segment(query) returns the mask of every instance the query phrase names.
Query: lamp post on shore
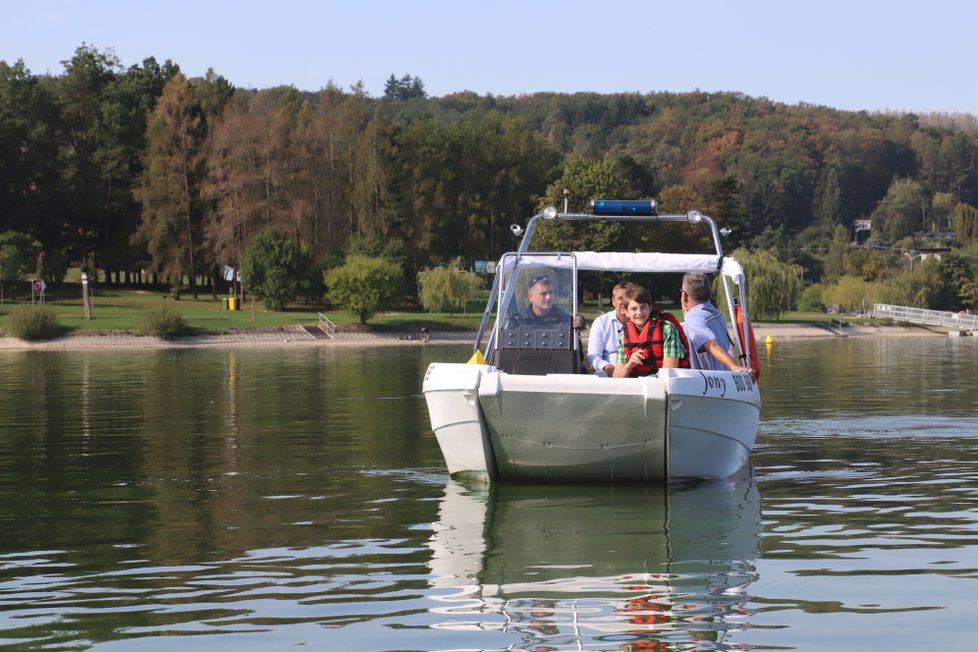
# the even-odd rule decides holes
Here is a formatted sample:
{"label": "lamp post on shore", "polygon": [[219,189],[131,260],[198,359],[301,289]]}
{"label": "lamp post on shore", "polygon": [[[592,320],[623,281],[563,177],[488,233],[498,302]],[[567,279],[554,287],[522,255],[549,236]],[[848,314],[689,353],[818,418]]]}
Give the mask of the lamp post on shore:
{"label": "lamp post on shore", "polygon": [[922,255],[920,253],[912,255],[907,251],[903,251],[903,255],[907,256],[909,260],[909,271],[912,276],[913,269],[913,259],[918,258]]}
{"label": "lamp post on shore", "polygon": [[92,320],[92,308],[90,295],[89,280],[87,269],[83,267],[81,273],[82,295],[84,310],[84,316],[86,320]]}

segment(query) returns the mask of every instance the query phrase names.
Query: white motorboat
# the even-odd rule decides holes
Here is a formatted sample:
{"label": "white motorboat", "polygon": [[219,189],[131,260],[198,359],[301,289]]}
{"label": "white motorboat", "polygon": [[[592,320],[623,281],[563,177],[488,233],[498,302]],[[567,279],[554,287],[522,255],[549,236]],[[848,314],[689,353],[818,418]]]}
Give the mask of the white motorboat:
{"label": "white motorboat", "polygon": [[[732,339],[746,365],[757,367],[756,351],[750,326],[744,270],[736,260],[724,255],[716,221],[694,209],[683,215],[658,215],[655,201],[593,200],[591,213],[561,213],[551,206],[531,218],[525,229],[513,225],[512,230],[521,240],[517,251],[504,254],[497,266],[493,286],[470,362],[436,362],[429,365],[422,385],[433,428],[450,474],[485,480],[529,480],[587,482],[651,482],[679,478],[726,478],[745,466],[755,442],[760,412],[760,390],[748,373],[666,368],[654,375],[636,378],[611,378],[592,373],[584,366],[581,338],[570,315],[577,315],[578,273],[591,270],[617,273],[622,277],[638,274],[670,274],[677,289],[680,273],[695,271],[717,275],[715,299],[734,331]],[[543,251],[531,249],[531,239],[542,220],[588,222],[614,221],[695,224],[710,228],[713,250],[706,253]],[[526,310],[527,287],[543,275],[551,281],[565,320],[543,326],[520,324],[512,316]],[[487,333],[485,355],[480,347]],[[494,326],[486,329],[495,314]]]}

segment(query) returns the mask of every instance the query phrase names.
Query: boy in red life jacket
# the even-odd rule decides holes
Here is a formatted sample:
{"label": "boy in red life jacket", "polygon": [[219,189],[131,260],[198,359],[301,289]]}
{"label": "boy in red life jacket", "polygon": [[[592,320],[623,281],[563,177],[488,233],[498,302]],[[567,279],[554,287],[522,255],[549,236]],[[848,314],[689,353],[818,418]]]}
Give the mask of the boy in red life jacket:
{"label": "boy in red life jacket", "polygon": [[684,333],[676,320],[671,314],[653,307],[651,296],[644,288],[633,286],[626,291],[625,297],[628,320],[622,332],[613,377],[638,377],[654,374],[661,368],[689,368],[688,346]]}

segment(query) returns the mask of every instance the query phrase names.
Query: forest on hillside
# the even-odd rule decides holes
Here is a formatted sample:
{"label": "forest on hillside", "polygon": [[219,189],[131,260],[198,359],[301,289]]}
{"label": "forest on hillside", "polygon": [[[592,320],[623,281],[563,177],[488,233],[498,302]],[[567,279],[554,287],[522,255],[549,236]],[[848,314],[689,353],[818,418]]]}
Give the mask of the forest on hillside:
{"label": "forest on hillside", "polygon": [[[238,267],[255,236],[270,228],[302,243],[309,260],[307,295],[314,300],[323,294],[323,272],[355,254],[390,258],[404,269],[404,295],[415,295],[418,272],[440,266],[495,259],[514,246],[509,225],[524,222],[545,203],[561,205],[567,188],[572,210],[584,210],[595,191],[614,191],[628,198],[656,197],[667,211],[702,210],[731,230],[725,248],[766,253],[797,272],[801,283],[789,303],[807,306],[870,300],[951,309],[978,307],[975,273],[978,233],[978,124],[972,115],[871,114],[807,105],[788,105],[734,93],[536,94],[506,97],[462,93],[429,98],[420,78],[390,76],[383,97],[370,97],[360,85],[345,91],[330,84],[315,94],[288,87],[241,90],[212,70],[203,78],[187,79],[174,62],[151,59],[126,67],[110,52],[82,45],[58,75],[35,75],[20,62],[0,62],[0,284],[38,276],[59,283],[71,267],[84,266],[109,285],[171,284],[216,292],[225,265]],[[857,241],[856,224],[869,219],[872,231]]]}

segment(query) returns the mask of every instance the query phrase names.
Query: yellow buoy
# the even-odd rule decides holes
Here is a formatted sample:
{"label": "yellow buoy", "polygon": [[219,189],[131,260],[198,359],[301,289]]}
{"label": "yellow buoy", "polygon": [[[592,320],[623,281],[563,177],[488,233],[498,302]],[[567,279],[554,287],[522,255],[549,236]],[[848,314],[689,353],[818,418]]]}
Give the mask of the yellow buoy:
{"label": "yellow buoy", "polygon": [[766,336],[765,342],[767,346],[771,346],[774,344],[774,340],[773,336],[769,334],[769,335]]}

